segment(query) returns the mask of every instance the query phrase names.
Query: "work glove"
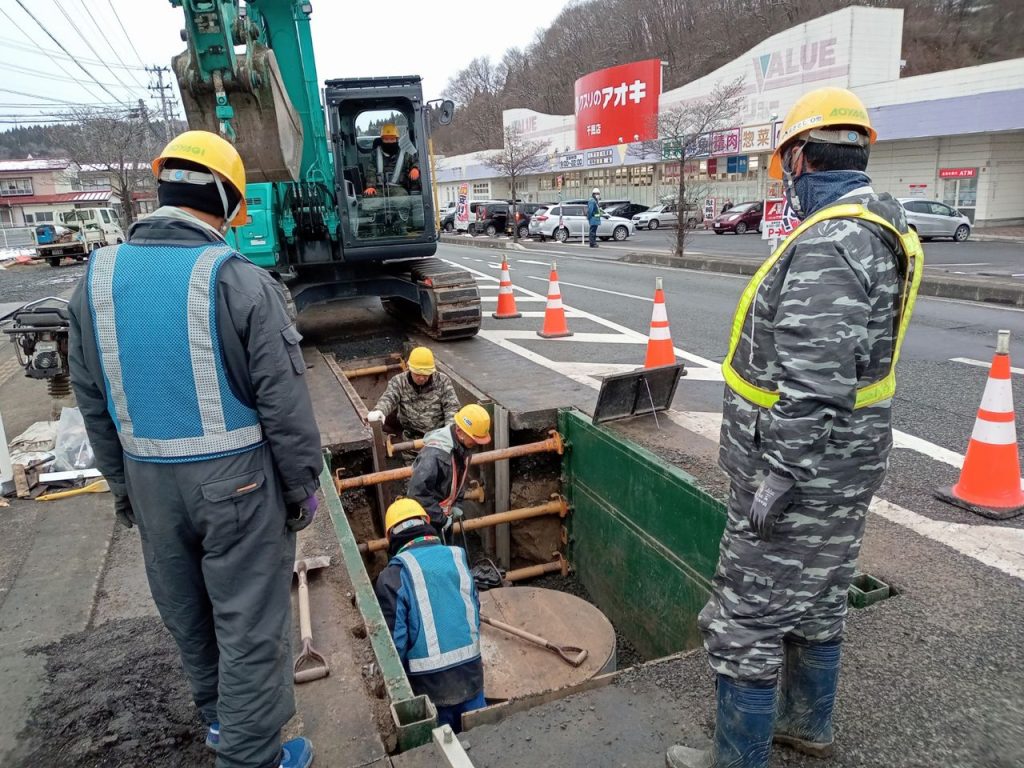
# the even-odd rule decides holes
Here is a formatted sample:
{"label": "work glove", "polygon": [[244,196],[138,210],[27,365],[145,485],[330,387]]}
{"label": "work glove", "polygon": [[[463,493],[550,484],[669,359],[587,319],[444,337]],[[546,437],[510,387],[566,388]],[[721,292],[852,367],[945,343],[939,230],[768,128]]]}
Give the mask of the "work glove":
{"label": "work glove", "polygon": [[420,177],[420,173],[418,168],[414,167],[409,171],[408,177],[412,181],[418,181]]}
{"label": "work glove", "polygon": [[132,505],[130,499],[127,495],[114,495],[114,508],[117,521],[126,528],[132,528],[136,522]]}
{"label": "work glove", "polygon": [[383,422],[385,418],[383,412],[379,410],[370,410],[367,415],[367,422],[376,421]]}
{"label": "work glove", "polygon": [[453,506],[450,511],[449,514],[453,521],[456,521],[462,519],[464,515],[463,510],[457,506]]}
{"label": "work glove", "polygon": [[364,191],[364,195],[371,197],[376,196],[377,192],[374,187],[367,187]]}
{"label": "work glove", "polygon": [[443,534],[450,530],[453,524],[453,516],[450,514],[444,514],[444,521],[441,530]]}
{"label": "work glove", "polygon": [[288,517],[286,523],[289,530],[293,532],[301,531],[313,523],[319,506],[318,498],[315,493],[302,502],[287,506]]}
{"label": "work glove", "polygon": [[752,530],[759,538],[765,541],[770,540],[773,528],[777,520],[788,506],[788,499],[795,484],[794,479],[770,471],[756,492],[748,515],[748,519]]}

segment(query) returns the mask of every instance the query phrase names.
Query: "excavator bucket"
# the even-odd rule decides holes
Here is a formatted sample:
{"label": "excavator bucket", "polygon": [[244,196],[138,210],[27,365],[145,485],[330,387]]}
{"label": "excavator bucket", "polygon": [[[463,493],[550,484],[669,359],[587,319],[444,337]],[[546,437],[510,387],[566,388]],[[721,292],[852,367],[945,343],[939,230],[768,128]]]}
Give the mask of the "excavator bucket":
{"label": "excavator bucket", "polygon": [[[233,141],[245,165],[248,183],[298,181],[303,147],[303,134],[301,122],[287,94],[273,51],[262,46],[255,45],[250,63],[239,66],[239,78],[224,82],[224,89],[235,114],[230,123],[235,133]],[[221,133],[221,122],[216,113],[216,96],[213,82],[203,82],[193,63],[189,51],[185,51],[173,59],[173,68],[178,81],[189,128]]]}

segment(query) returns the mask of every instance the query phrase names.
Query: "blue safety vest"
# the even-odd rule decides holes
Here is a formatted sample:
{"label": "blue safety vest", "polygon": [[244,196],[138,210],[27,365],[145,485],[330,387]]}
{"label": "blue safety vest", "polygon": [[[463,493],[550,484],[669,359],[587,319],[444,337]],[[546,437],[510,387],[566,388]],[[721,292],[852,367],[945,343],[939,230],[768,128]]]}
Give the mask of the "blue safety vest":
{"label": "blue safety vest", "polygon": [[226,377],[216,315],[217,302],[216,287],[219,268],[230,258],[243,258],[226,245],[176,246],[141,246],[128,243],[100,249],[90,257],[87,279],[88,295],[107,392],[107,408],[116,426],[124,452],[133,459],[152,462],[185,462],[239,453],[259,445],[264,440],[257,411],[234,395]]}
{"label": "blue safety vest", "polygon": [[401,583],[409,598],[409,616],[407,622],[410,643],[406,658],[407,669],[411,675],[436,672],[480,658],[479,625],[479,612],[473,593],[473,583],[465,553],[461,548],[433,545],[412,548],[399,553],[394,559],[402,565]]}

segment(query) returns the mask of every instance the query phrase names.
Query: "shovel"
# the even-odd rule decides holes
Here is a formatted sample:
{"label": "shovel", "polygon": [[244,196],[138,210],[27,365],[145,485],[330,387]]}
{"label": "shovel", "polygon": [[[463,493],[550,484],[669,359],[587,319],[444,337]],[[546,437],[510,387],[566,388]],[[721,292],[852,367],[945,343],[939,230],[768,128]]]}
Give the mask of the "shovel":
{"label": "shovel", "polygon": [[100,479],[80,488],[43,494],[36,498],[37,501],[49,501],[61,499],[89,493],[102,493],[110,491],[106,479]]}
{"label": "shovel", "polygon": [[566,662],[575,667],[579,667],[588,657],[588,650],[568,645],[560,646],[552,643],[543,638],[516,627],[481,614],[480,617],[481,621],[491,626],[509,633],[522,639],[553,652]]}
{"label": "shovel", "polygon": [[307,575],[309,571],[330,566],[330,556],[319,556],[295,561],[294,572],[298,575],[299,583],[298,589],[300,624],[300,633],[303,646],[302,651],[295,661],[293,669],[294,681],[300,684],[329,676],[329,667],[323,656],[313,648]]}

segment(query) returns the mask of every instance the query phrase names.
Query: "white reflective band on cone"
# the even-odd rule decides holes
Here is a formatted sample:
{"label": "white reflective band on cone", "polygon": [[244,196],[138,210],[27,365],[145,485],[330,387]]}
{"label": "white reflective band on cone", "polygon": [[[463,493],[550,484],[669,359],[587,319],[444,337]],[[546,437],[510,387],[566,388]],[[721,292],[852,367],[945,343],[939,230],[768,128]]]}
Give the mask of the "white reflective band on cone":
{"label": "white reflective band on cone", "polygon": [[563,307],[560,297],[548,299],[547,309],[562,309]]}
{"label": "white reflective band on cone", "polygon": [[1014,421],[998,422],[988,421],[979,418],[976,422],[972,435],[972,440],[992,445],[1011,445],[1016,444],[1016,436],[1015,425]]}
{"label": "white reflective band on cone", "polygon": [[652,327],[650,330],[649,339],[658,341],[665,340],[670,340],[671,337],[669,328],[665,327]]}
{"label": "white reflective band on cone", "polygon": [[668,320],[665,304],[661,303],[655,303],[654,305],[652,317],[652,322],[667,322]]}
{"label": "white reflective band on cone", "polygon": [[1009,413],[1013,411],[1012,388],[1010,379],[988,378],[980,408],[984,410],[996,413]]}

